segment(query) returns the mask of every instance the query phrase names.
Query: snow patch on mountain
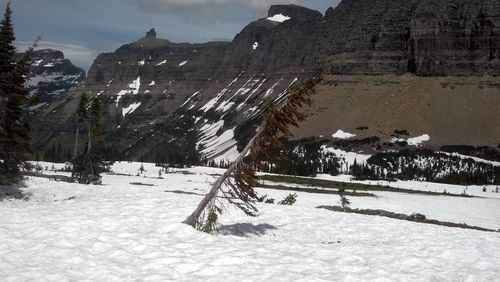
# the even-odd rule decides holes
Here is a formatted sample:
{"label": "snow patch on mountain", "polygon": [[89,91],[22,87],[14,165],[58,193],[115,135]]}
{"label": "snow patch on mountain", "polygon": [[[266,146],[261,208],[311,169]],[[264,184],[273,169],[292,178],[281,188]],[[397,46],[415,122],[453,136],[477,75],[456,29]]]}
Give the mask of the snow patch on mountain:
{"label": "snow patch on mountain", "polygon": [[409,145],[414,146],[418,146],[424,142],[430,141],[430,135],[426,134],[424,134],[422,135],[417,137],[411,138],[410,137],[407,141]]}
{"label": "snow patch on mountain", "polygon": [[230,110],[235,104],[236,103],[227,100],[225,101],[223,101],[216,109],[217,112],[222,112],[224,113]]}
{"label": "snow patch on mountain", "polygon": [[118,94],[117,92],[116,107],[117,107],[122,96],[124,95],[128,95],[132,94],[135,95],[139,93],[140,87],[141,86],[140,75],[136,80],[132,81],[128,86],[128,89],[124,90],[121,90]]}
{"label": "snow patch on mountain", "polygon": [[352,134],[339,129],[332,135],[333,138],[342,139],[344,139],[343,140],[352,138],[356,136],[356,134]]}
{"label": "snow patch on mountain", "polygon": [[430,135],[426,134],[423,134],[423,135],[411,138],[406,139],[402,138],[398,138],[396,137],[391,139],[390,142],[393,143],[402,142],[406,142],[411,146],[419,146],[424,142],[430,141]]}
{"label": "snow patch on mountain", "polygon": [[258,42],[254,42],[252,46],[253,50],[255,50],[259,47],[259,43]]}
{"label": "snow patch on mountain", "polygon": [[124,117],[128,114],[130,114],[134,112],[137,108],[139,108],[142,103],[140,102],[136,102],[138,103],[133,103],[127,107],[124,107],[122,110],[122,116]]}
{"label": "snow patch on mountain", "polygon": [[234,138],[234,128],[225,131],[219,136],[214,136],[211,138],[205,140],[202,144],[204,148],[201,152],[209,159],[213,157],[218,156],[228,151],[236,146],[236,142]]}
{"label": "snow patch on mountain", "polygon": [[160,66],[166,63],[167,61],[168,60],[164,60],[162,61],[155,66]]}
{"label": "snow patch on mountain", "polygon": [[35,67],[39,66],[44,60],[42,58],[41,60],[37,60],[33,61],[32,66]]}
{"label": "snow patch on mountain", "polygon": [[267,17],[266,19],[270,21],[281,23],[291,19],[291,18],[287,16],[280,13],[281,14],[277,14],[271,17]]}
{"label": "snow patch on mountain", "polygon": [[189,62],[186,60],[180,63],[179,64],[178,66],[181,67],[187,64]]}
{"label": "snow patch on mountain", "polygon": [[367,161],[372,155],[353,152],[349,152],[338,149],[324,145],[321,148],[324,153],[331,153],[335,154],[335,156],[343,158],[346,164],[350,166],[355,162],[358,164],[363,164],[367,162]]}
{"label": "snow patch on mountain", "polygon": [[200,130],[200,138],[197,144],[203,148],[201,152],[203,155],[209,159],[219,156],[228,152],[234,147],[236,146],[236,141],[234,138],[234,128],[226,130],[218,135],[216,133],[220,132],[224,125],[224,120],[219,121],[214,123],[207,123],[202,126]]}

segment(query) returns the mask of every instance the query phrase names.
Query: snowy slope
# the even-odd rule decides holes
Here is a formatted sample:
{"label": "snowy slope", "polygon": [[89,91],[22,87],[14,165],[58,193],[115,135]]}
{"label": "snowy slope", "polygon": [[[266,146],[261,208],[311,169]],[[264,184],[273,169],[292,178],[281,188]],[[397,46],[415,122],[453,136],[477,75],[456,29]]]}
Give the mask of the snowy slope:
{"label": "snowy slope", "polygon": [[[183,172],[163,174],[164,179],[157,179],[159,168],[144,163],[145,173],[136,177],[141,163],[119,163],[113,166],[113,172],[125,175],[104,175],[102,186],[88,186],[51,181],[41,178],[30,178],[24,191],[33,193],[29,201],[7,200],[0,203],[0,214],[9,216],[0,216],[0,275],[3,281],[168,281],[338,281],[387,281],[391,280],[422,281],[498,281],[500,258],[500,234],[443,227],[369,216],[339,213],[313,208],[317,204],[338,204],[338,196],[300,193],[296,206],[286,206],[259,204],[260,216],[251,219],[230,208],[222,217],[222,225],[217,235],[206,235],[180,223],[194,208],[200,199],[199,195],[172,193],[177,190],[199,194],[206,192],[218,169],[196,167]],[[409,196],[392,201],[392,207],[383,199],[380,205],[390,209],[399,201],[402,206],[416,199]],[[289,192],[259,189],[260,192],[281,197]],[[493,207],[473,212],[491,215]],[[425,200],[430,203],[435,199],[442,201],[449,198],[430,197]],[[136,185],[133,181],[154,186]],[[483,204],[470,201],[469,205]],[[362,202],[356,198],[353,205]]]}

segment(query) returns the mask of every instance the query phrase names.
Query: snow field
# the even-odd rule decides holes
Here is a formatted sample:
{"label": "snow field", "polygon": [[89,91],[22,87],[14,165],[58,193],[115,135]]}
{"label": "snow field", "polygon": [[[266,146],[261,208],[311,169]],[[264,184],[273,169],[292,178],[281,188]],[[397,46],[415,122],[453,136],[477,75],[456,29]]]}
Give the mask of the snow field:
{"label": "snow field", "polygon": [[[338,213],[314,208],[317,204],[338,204],[338,196],[300,193],[295,206],[259,204],[260,216],[250,219],[230,206],[221,218],[221,228],[217,235],[204,234],[180,223],[195,208],[202,196],[196,195],[171,193],[175,190],[200,194],[207,191],[216,174],[224,170],[200,167],[163,174],[164,179],[157,179],[159,169],[152,164],[143,164],[146,171],[140,176],[135,176],[141,164],[121,162],[112,166],[113,172],[127,175],[104,175],[102,186],[71,184],[40,178],[30,178],[24,191],[33,193],[29,201],[7,200],[0,202],[0,215],[9,214],[0,218],[0,275],[3,281],[138,281],[269,281],[430,281],[498,281],[500,258],[500,234],[429,225],[371,216]],[[262,193],[281,199],[291,192],[257,189]],[[416,199],[410,195],[391,201],[405,205]],[[447,200],[451,197],[429,197],[424,201]],[[135,185],[130,182],[140,182],[154,186]],[[473,212],[490,213],[492,208]],[[353,205],[361,200],[352,197]],[[379,199],[388,196],[383,193]]]}

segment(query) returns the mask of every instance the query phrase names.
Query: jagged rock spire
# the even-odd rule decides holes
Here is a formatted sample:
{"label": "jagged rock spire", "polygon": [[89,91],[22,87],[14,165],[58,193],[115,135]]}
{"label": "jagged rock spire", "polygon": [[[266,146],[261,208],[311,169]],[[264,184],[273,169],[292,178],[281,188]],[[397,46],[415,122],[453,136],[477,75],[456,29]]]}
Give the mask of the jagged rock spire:
{"label": "jagged rock spire", "polygon": [[146,33],[146,37],[151,38],[156,38],[156,34],[157,36],[155,29],[153,28],[148,32]]}

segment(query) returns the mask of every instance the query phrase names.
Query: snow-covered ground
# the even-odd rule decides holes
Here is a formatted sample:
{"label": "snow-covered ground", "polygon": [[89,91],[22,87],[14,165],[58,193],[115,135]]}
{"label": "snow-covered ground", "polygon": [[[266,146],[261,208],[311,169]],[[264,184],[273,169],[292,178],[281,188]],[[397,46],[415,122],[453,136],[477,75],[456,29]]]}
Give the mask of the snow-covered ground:
{"label": "snow-covered ground", "polygon": [[[221,219],[221,228],[215,236],[202,233],[180,223],[195,207],[220,169],[197,167],[161,175],[164,179],[158,179],[159,169],[152,164],[143,164],[145,172],[137,176],[141,163],[116,163],[112,168],[116,175],[103,175],[103,186],[83,185],[52,181],[45,178],[29,177],[23,190],[32,194],[29,201],[5,200],[0,203],[0,273],[1,281],[238,281],[500,281],[500,233],[483,232],[402,221],[381,217],[339,213],[314,208],[318,205],[338,205],[338,195],[299,193],[295,206],[257,204],[260,211],[259,217],[249,218],[229,206]],[[377,208],[406,213],[419,212],[431,218],[460,222],[498,229],[500,225],[499,207],[500,198],[461,198],[382,192],[376,192],[378,198],[351,197],[352,207]],[[258,192],[280,200],[291,192],[257,188]],[[42,166],[51,168],[52,164],[43,163]]]}

